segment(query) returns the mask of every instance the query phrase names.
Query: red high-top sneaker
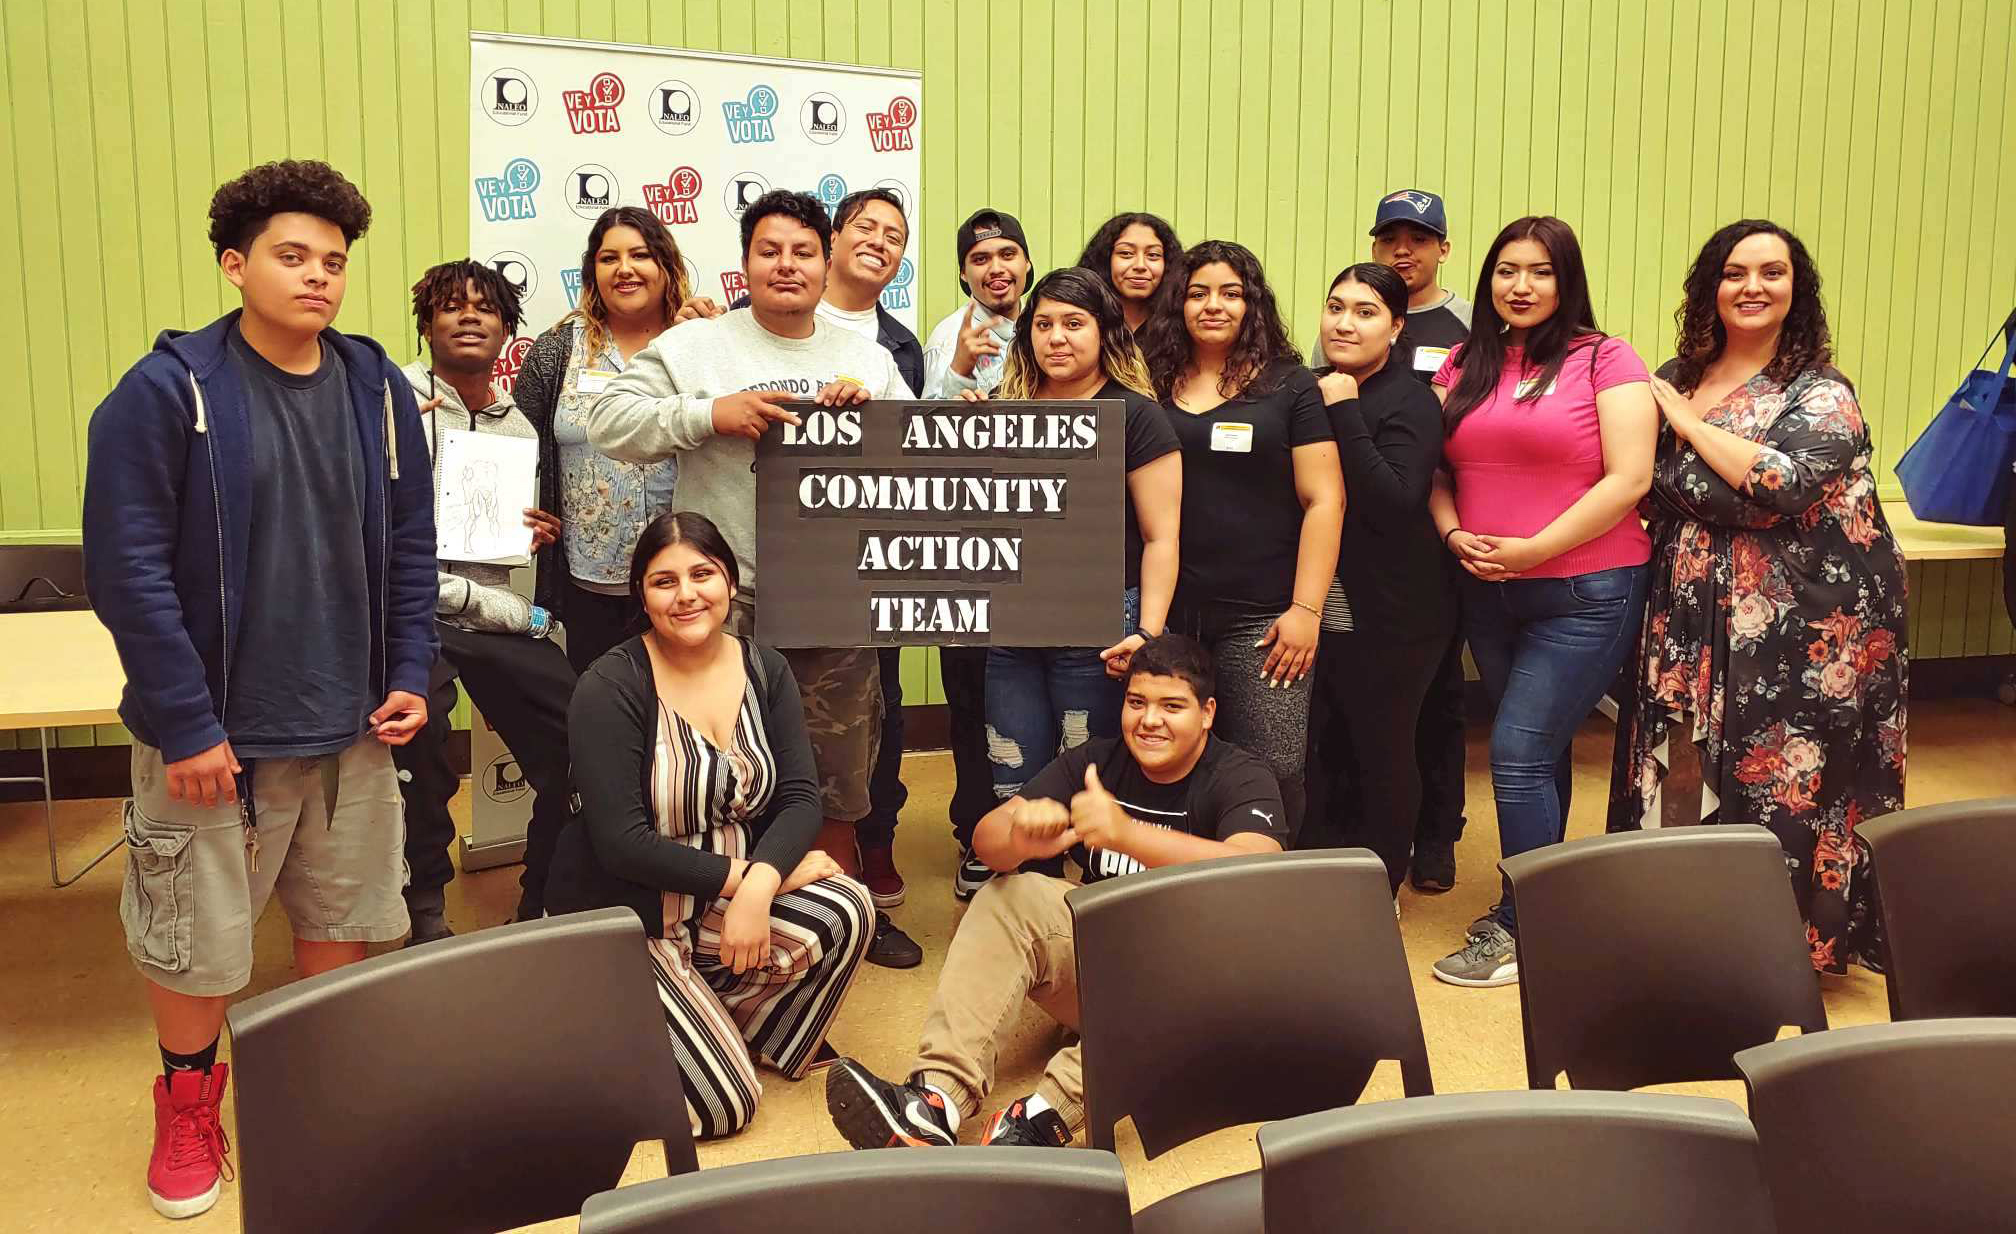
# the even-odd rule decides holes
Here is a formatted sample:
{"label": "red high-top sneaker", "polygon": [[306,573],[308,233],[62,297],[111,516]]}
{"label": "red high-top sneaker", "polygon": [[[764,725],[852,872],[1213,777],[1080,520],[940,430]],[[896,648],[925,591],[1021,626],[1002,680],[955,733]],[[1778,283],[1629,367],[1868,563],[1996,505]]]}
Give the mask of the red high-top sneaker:
{"label": "red high-top sneaker", "polygon": [[170,1077],[156,1076],[153,1090],[156,1119],[155,1139],[147,1175],[150,1198],[156,1210],[166,1217],[178,1219],[196,1216],[212,1208],[221,1192],[221,1180],[233,1177],[228,1158],[230,1146],[219,1116],[229,1073],[228,1064],[218,1063],[209,1074],[197,1071],[177,1071]]}

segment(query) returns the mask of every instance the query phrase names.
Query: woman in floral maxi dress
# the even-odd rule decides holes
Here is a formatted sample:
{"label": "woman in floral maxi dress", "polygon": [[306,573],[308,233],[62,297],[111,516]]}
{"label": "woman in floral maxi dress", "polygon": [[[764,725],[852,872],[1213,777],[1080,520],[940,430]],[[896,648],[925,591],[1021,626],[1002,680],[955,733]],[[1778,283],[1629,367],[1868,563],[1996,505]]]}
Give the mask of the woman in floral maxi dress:
{"label": "woman in floral maxi dress", "polygon": [[1650,599],[1612,787],[1611,830],[1634,828],[1659,811],[1671,736],[1691,738],[1700,754],[1702,823],[1762,823],[1781,840],[1816,970],[1839,973],[1851,959],[1881,970],[1884,950],[1867,846],[1854,834],[1860,822],[1904,807],[1906,665],[1906,570],[1875,493],[1869,436],[1851,384],[1831,366],[1817,273],[1799,240],[1771,223],[1747,221],[1725,227],[1707,243],[1688,278],[1678,358],[1663,368],[1653,387],[1667,422],[1646,507],[1654,540]]}

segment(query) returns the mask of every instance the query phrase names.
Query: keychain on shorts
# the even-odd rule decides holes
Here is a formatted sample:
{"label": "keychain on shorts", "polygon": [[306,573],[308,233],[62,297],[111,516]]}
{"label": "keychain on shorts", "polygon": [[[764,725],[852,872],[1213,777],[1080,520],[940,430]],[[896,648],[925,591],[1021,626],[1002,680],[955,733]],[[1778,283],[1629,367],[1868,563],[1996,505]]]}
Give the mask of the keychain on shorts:
{"label": "keychain on shorts", "polygon": [[256,873],[258,869],[259,837],[249,795],[250,775],[246,772],[235,779],[238,792],[238,804],[241,824],[244,828],[251,872]]}

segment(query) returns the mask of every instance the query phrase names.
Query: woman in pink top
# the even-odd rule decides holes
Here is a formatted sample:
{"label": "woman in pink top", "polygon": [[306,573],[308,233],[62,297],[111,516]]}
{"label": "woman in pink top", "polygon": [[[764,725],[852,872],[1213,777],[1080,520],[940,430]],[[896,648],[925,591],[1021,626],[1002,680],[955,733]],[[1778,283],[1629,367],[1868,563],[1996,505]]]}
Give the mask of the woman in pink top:
{"label": "woman in pink top", "polygon": [[[1429,507],[1443,541],[1465,571],[1463,605],[1470,650],[1495,708],[1490,764],[1504,857],[1561,841],[1570,801],[1572,735],[1613,680],[1642,616],[1650,542],[1634,510],[1650,486],[1658,420],[1646,366],[1627,343],[1600,333],[1595,321],[1579,246],[1569,225],[1553,217],[1527,217],[1508,225],[1493,242],[1479,277],[1470,339],[1451,354],[1433,380],[1444,403],[1444,468],[1436,477]],[[1472,925],[1465,946],[1435,965],[1435,976],[1452,984],[1493,987],[1517,980],[1516,921],[1508,889],[1495,909]]]}

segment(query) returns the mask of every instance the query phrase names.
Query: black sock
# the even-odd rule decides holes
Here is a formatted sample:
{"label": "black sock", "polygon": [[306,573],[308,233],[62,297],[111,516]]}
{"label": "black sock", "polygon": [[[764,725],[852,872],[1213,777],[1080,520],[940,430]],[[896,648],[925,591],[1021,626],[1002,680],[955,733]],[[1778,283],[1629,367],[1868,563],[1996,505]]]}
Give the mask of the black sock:
{"label": "black sock", "polygon": [[170,1051],[164,1044],[160,1048],[164,1076],[172,1077],[172,1073],[179,1071],[196,1071],[209,1072],[215,1067],[220,1039],[213,1039],[206,1047],[194,1053],[180,1054]]}

